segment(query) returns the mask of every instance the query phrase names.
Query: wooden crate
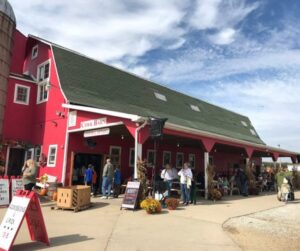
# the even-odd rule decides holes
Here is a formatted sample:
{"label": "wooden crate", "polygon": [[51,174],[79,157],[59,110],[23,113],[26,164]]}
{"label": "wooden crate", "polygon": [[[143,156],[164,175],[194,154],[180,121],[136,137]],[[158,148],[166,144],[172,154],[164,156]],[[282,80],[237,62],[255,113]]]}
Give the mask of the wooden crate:
{"label": "wooden crate", "polygon": [[82,208],[89,205],[90,204],[91,192],[91,186],[78,185],[76,186],[58,188],[57,191],[57,207],[62,208],[71,209]]}

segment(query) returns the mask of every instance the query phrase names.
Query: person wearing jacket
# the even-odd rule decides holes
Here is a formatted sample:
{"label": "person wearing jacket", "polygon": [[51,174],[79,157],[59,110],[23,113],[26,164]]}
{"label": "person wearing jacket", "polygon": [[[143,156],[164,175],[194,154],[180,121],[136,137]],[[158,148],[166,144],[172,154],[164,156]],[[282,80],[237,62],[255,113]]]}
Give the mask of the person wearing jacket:
{"label": "person wearing jacket", "polygon": [[38,168],[33,159],[28,159],[25,163],[22,169],[23,174],[22,181],[23,179],[24,190],[31,191],[34,186],[35,186],[37,174],[38,174]]}
{"label": "person wearing jacket", "polygon": [[106,199],[110,197],[111,193],[112,182],[114,177],[114,168],[112,164],[111,165],[111,160],[108,158],[104,167],[102,177],[102,197],[100,198],[105,199],[106,197]]}

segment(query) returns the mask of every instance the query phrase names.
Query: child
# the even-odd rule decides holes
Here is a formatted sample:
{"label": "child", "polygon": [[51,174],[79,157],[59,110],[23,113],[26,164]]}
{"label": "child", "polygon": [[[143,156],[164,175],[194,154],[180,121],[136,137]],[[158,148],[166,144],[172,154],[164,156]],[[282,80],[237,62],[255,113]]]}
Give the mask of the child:
{"label": "child", "polygon": [[281,186],[281,190],[282,197],[283,199],[281,200],[287,202],[288,200],[288,196],[291,190],[291,188],[289,184],[287,179],[284,176],[283,182]]}

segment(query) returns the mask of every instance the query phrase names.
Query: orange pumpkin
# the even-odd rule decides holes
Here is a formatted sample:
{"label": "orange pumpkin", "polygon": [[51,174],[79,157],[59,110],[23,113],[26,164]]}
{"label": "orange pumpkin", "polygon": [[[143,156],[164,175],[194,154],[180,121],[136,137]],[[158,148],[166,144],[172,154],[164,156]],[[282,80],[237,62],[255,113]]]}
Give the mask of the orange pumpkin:
{"label": "orange pumpkin", "polygon": [[57,201],[57,192],[54,192],[52,196],[52,200],[55,201]]}
{"label": "orange pumpkin", "polygon": [[44,188],[40,190],[40,194],[41,196],[45,196],[47,194],[47,190],[48,189]]}

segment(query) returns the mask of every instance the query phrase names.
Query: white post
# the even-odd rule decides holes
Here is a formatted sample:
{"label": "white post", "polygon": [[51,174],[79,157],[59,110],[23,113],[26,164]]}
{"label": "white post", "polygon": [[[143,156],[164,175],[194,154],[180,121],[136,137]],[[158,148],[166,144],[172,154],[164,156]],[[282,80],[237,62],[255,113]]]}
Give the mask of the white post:
{"label": "white post", "polygon": [[137,161],[138,159],[142,160],[142,144],[137,143],[137,142],[136,140],[135,149],[135,156],[134,171],[134,179],[137,179]]}
{"label": "white post", "polygon": [[204,152],[204,171],[205,187],[205,199],[208,199],[208,179],[207,168],[209,164],[209,154],[208,152]]}
{"label": "white post", "polygon": [[5,163],[5,176],[7,176],[8,172],[8,166],[10,159],[9,161],[10,150],[10,146],[7,146],[6,158]]}
{"label": "white post", "polygon": [[[67,161],[68,150],[69,140],[69,134],[68,129],[66,131],[65,139],[64,150],[63,162],[62,175],[61,182],[65,185],[66,185],[65,181],[66,177]],[[67,129],[68,128],[68,124],[67,122]],[[75,167],[71,167],[69,168],[73,168]],[[71,178],[72,180],[72,177]]]}
{"label": "white post", "polygon": [[246,166],[248,166],[250,159],[251,158],[246,158]]}
{"label": "white post", "polygon": [[274,167],[276,171],[277,164],[277,160],[276,160],[274,162],[273,160]]}

